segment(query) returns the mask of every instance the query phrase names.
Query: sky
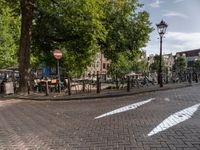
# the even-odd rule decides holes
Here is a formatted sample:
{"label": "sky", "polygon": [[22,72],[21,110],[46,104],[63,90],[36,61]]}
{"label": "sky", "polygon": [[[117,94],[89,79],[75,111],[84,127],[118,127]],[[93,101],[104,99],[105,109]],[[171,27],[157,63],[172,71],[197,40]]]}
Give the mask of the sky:
{"label": "sky", "polygon": [[200,0],[139,0],[140,3],[144,4],[143,8],[142,9],[146,11],[150,14],[150,22],[152,23],[152,27],[155,29],[150,35],[150,40],[145,48],[143,48],[147,53],[147,55],[154,54],[159,54],[160,50],[159,35],[157,31],[156,24],[160,23],[161,20],[164,20],[168,25],[167,31],[163,39],[163,54],[170,54],[168,53],[176,54],[176,52],[191,50],[200,48]]}

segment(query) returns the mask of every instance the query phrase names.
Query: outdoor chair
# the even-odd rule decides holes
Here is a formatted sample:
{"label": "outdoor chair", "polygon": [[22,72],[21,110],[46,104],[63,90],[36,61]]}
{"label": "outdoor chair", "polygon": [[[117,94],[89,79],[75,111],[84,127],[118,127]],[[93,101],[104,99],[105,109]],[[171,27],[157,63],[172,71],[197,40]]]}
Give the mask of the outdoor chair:
{"label": "outdoor chair", "polygon": [[49,83],[49,88],[51,92],[55,92],[57,87],[58,82],[57,79],[52,79]]}

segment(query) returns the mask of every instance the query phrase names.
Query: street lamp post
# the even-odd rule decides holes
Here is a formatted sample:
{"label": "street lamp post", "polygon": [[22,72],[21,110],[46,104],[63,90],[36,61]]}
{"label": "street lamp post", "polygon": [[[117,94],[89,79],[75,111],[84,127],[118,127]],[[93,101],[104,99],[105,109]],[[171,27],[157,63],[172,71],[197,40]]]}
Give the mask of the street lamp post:
{"label": "street lamp post", "polygon": [[158,77],[158,81],[160,85],[160,87],[163,87],[162,74],[162,42],[163,36],[166,32],[167,27],[168,27],[167,23],[162,20],[159,24],[156,24],[158,32],[160,36],[160,55],[159,70]]}

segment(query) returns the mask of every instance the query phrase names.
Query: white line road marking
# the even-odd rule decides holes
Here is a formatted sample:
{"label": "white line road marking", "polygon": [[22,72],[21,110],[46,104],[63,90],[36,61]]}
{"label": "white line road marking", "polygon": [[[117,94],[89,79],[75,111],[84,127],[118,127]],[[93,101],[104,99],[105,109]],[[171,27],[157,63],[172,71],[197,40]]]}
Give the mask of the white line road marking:
{"label": "white line road marking", "polygon": [[172,115],[171,115],[162,122],[149,133],[148,136],[151,136],[165,130],[182,122],[192,117],[193,114],[197,111],[199,106],[200,106],[200,102],[199,104],[197,104],[187,108],[175,113]]}
{"label": "white line road marking", "polygon": [[165,101],[169,102],[171,100],[168,98],[164,98]]}
{"label": "white line road marking", "polygon": [[153,98],[140,102],[125,106],[117,109],[109,112],[101,115],[97,117],[94,118],[96,119],[103,118],[104,117],[119,113],[127,111],[134,109],[135,109],[140,106],[149,102],[155,99],[156,98]]}

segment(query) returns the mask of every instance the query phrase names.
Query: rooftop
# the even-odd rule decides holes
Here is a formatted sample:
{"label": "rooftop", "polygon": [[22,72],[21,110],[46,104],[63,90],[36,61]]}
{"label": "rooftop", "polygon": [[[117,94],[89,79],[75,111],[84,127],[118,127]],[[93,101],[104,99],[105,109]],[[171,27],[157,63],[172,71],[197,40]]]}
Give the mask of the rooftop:
{"label": "rooftop", "polygon": [[200,53],[200,49],[196,49],[194,50],[189,50],[175,53],[177,54],[175,55],[181,55],[185,54],[187,58],[188,57],[195,56],[199,56]]}

